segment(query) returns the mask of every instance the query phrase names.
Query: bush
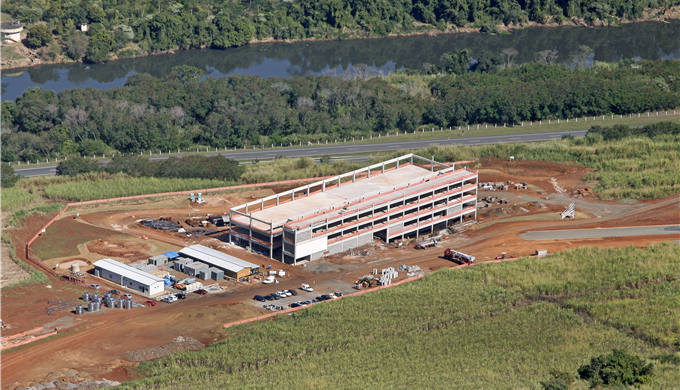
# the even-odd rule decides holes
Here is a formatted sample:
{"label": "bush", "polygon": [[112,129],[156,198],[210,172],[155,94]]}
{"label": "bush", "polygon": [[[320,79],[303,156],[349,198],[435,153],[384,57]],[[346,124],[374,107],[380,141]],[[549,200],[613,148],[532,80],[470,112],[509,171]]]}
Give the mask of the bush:
{"label": "bush", "polygon": [[115,156],[107,168],[107,172],[112,173],[117,173],[122,172],[134,177],[184,178],[212,179],[234,181],[239,180],[245,168],[236,161],[220,155],[208,157],[199,155],[194,155],[185,157],[172,157],[166,160],[155,162],[151,162],[147,159],[143,157],[131,157]]}
{"label": "bush", "polygon": [[28,32],[27,37],[27,42],[29,47],[34,49],[46,46],[53,42],[53,36],[50,30],[45,25],[41,24],[36,24],[31,27]]}
{"label": "bush", "polygon": [[101,170],[101,167],[97,161],[80,157],[76,157],[60,162],[57,167],[56,170],[57,175],[75,176],[79,174],[93,172],[97,172]]}
{"label": "bush", "polygon": [[592,387],[600,385],[613,386],[627,386],[643,384],[650,381],[653,371],[653,366],[651,363],[647,364],[637,356],[629,354],[623,350],[615,349],[610,355],[602,355],[592,358],[590,364],[584,365],[579,368],[578,372],[581,378],[590,382]]}
{"label": "bush", "polygon": [[85,34],[80,32],[76,32],[68,38],[67,45],[67,52],[70,57],[75,60],[81,59],[86,53],[88,48],[89,42],[89,37]]}
{"label": "bush", "polygon": [[20,176],[16,174],[12,166],[7,163],[3,163],[0,165],[1,175],[0,183],[2,188],[10,188],[14,186],[17,182],[19,180]]}

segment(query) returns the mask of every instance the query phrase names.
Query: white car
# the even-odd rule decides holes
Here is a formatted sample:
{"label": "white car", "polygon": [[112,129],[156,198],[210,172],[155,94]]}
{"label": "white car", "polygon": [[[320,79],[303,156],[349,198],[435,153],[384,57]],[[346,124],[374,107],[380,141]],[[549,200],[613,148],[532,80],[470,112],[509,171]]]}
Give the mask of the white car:
{"label": "white car", "polygon": [[302,283],[301,288],[303,291],[312,292],[314,291],[313,288],[309,287],[311,286],[307,284],[303,284]]}
{"label": "white car", "polygon": [[174,295],[170,295],[166,297],[161,300],[168,303],[172,303],[177,301],[179,299]]}
{"label": "white car", "polygon": [[128,293],[124,294],[123,293],[122,297],[128,299],[132,299],[132,295],[130,294],[126,294]]}
{"label": "white car", "polygon": [[262,282],[265,284],[271,284],[275,282],[276,280],[277,279],[273,276],[269,276]]}

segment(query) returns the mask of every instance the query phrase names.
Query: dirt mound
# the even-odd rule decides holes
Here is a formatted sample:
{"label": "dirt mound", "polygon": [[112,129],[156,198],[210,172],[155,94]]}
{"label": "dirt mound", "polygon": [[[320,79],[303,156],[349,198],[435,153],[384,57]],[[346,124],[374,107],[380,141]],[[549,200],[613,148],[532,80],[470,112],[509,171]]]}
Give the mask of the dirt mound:
{"label": "dirt mound", "polygon": [[153,249],[151,245],[132,241],[130,240],[100,239],[98,240],[91,241],[85,244],[89,252],[96,253],[106,256],[117,257],[127,257],[132,258],[136,256],[146,254]]}
{"label": "dirt mound", "polygon": [[528,208],[515,204],[514,205],[490,209],[483,214],[490,215],[505,215],[524,214],[532,212]]}
{"label": "dirt mound", "polygon": [[146,361],[158,359],[170,355],[188,351],[196,351],[205,347],[204,344],[191,337],[179,336],[173,340],[173,343],[151,348],[134,351],[129,351],[125,353],[125,357],[130,360],[136,362]]}

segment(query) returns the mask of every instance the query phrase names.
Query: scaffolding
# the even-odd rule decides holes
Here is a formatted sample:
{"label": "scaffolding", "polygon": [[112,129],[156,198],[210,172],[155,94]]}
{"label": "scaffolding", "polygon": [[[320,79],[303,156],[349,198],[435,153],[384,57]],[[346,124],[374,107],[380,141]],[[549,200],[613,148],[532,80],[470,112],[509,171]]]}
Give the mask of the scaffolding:
{"label": "scaffolding", "polygon": [[435,230],[477,219],[477,172],[463,168],[459,169],[413,154],[403,156],[251,202],[231,209],[229,219],[229,241],[284,262],[294,264],[303,260],[311,261],[370,243],[376,238],[389,242],[431,233]]}

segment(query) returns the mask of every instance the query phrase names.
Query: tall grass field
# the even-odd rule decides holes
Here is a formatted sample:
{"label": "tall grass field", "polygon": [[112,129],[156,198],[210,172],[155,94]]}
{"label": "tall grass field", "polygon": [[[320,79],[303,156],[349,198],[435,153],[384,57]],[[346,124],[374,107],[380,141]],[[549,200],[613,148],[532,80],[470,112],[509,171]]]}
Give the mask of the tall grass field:
{"label": "tall grass field", "polygon": [[[124,384],[123,389],[200,389],[215,388],[278,389],[393,389],[542,389],[540,382],[550,379],[553,371],[567,373],[574,381],[569,389],[588,389],[588,383],[579,379],[576,370],[595,356],[620,348],[640,356],[655,365],[652,381],[639,389],[674,389],[680,382],[676,341],[680,337],[677,281],[680,269],[680,246],[662,242],[644,249],[633,247],[614,249],[587,247],[562,252],[541,259],[526,258],[507,263],[483,265],[455,270],[441,270],[412,283],[363,295],[315,305],[290,315],[281,315],[270,321],[242,325],[225,330],[232,336],[201,351],[181,354],[142,364],[139,369],[147,378]],[[675,359],[659,359],[664,354],[675,354]]]}
{"label": "tall grass field", "polygon": [[[434,156],[439,161],[475,160],[486,157],[495,157],[507,159],[513,156],[519,160],[539,160],[570,164],[581,164],[596,170],[587,176],[585,180],[597,180],[599,184],[594,188],[600,199],[647,198],[660,198],[680,192],[680,135],[663,135],[650,138],[644,136],[627,138],[614,141],[603,141],[602,137],[596,134],[585,137],[544,142],[500,144],[473,146],[436,146],[412,152],[427,156]],[[404,152],[389,152],[380,157],[396,157]]]}

